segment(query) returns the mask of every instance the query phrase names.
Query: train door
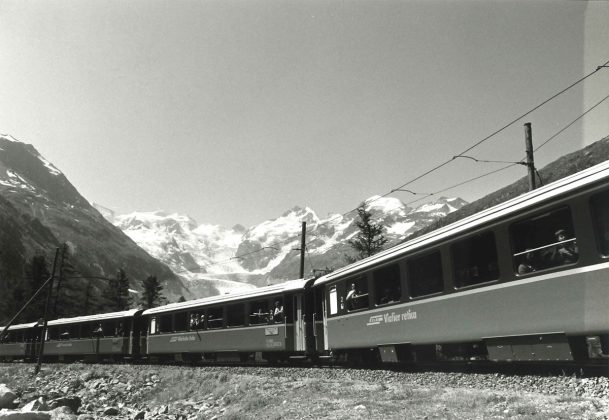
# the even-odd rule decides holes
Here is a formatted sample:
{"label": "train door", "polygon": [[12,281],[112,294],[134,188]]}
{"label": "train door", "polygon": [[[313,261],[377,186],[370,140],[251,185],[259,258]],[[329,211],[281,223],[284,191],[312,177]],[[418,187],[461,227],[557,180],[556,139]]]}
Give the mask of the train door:
{"label": "train door", "polygon": [[324,309],[325,305],[324,298],[324,287],[313,288],[313,292],[312,294],[314,299],[313,306],[313,330],[315,351],[320,352],[325,349],[324,342],[325,344],[324,333]]}
{"label": "train door", "polygon": [[[336,313],[338,305],[337,300],[337,291],[336,286],[332,286],[329,290],[329,299],[326,299],[326,291],[327,289],[322,287],[323,291],[322,299],[323,307],[323,324],[324,350],[329,350],[328,335],[328,326],[327,322],[328,316],[328,308],[331,313]],[[328,302],[329,300],[330,308],[328,307]]]}
{"label": "train door", "polygon": [[295,351],[305,351],[306,349],[305,345],[306,343],[305,327],[304,312],[304,302],[302,294],[298,294],[293,297],[294,319],[294,335]]}

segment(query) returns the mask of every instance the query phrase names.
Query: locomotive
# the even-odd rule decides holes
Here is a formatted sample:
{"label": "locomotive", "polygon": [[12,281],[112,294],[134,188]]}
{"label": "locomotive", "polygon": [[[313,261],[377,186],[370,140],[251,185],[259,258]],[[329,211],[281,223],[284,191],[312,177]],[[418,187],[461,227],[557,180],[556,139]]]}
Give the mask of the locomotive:
{"label": "locomotive", "polygon": [[[191,362],[203,361],[276,363],[288,360],[402,363],[433,361],[560,362],[605,365],[609,362],[609,162],[605,162],[403,243],[318,278],[294,280],[249,291],[171,304],[146,310],[133,310],[49,321],[45,337],[44,357],[62,360],[139,359]],[[41,329],[37,322],[11,326],[0,348],[0,360],[33,359],[38,351]]]}

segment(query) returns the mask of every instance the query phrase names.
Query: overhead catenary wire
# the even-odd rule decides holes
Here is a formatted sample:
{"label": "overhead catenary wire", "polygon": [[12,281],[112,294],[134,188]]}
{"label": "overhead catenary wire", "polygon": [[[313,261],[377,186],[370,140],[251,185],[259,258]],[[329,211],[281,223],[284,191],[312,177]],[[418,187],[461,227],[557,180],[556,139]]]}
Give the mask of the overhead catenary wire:
{"label": "overhead catenary wire", "polygon": [[[609,60],[597,68],[541,102],[537,105],[520,115],[514,118],[506,124],[473,144],[451,158],[425,171],[397,187],[374,199],[366,201],[366,205],[372,203],[397,191],[406,191],[418,195],[426,195],[423,197],[406,204],[415,203],[426,198],[457,187],[473,181],[507,169],[513,166],[523,164],[519,162],[514,162],[507,166],[473,178],[444,189],[431,193],[417,193],[403,188],[446,166],[459,157],[464,157],[476,160],[464,154],[489,140],[540,108],[571,89],[595,74],[601,69],[608,68]],[[308,233],[312,233],[321,226],[341,219],[350,214],[357,211],[357,207],[306,229]],[[225,264],[233,260],[261,252],[269,246],[243,254],[237,255],[227,260],[215,262],[207,265],[209,266]],[[605,100],[608,97],[605,98],[581,115],[574,121],[536,148],[535,151],[539,149],[554,138]],[[270,246],[278,246],[293,241],[299,237],[299,234],[270,244]],[[492,163],[509,163],[507,162],[496,161]]]}

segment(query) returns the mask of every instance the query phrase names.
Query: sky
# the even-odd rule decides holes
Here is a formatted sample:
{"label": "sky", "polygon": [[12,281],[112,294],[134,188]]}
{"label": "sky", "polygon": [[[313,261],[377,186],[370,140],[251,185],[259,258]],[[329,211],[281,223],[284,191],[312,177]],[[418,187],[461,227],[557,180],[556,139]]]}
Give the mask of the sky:
{"label": "sky", "polygon": [[[278,217],[293,206],[309,206],[321,216],[349,211],[369,196],[386,194],[465,150],[609,60],[608,2],[562,1],[281,1],[277,0],[137,1],[0,0],[0,131],[32,145],[63,172],[84,197],[120,213],[161,210],[188,214],[199,223],[250,226]],[[536,147],[609,94],[609,68],[605,68],[466,154],[480,160],[517,161],[524,157],[524,122],[531,122]],[[537,168],[609,134],[609,99],[535,153]],[[505,165],[460,158],[403,188],[420,194],[434,193]],[[473,200],[527,175],[520,166],[439,194]],[[424,196],[398,190],[390,195],[409,203]]]}

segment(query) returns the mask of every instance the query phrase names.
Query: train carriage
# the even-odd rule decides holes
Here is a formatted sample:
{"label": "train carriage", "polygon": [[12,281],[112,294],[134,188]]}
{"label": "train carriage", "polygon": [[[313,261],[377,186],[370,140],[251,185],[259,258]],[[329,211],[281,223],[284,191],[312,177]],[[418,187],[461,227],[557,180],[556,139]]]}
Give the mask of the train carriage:
{"label": "train carriage", "polygon": [[543,187],[319,278],[313,285],[323,293],[325,349],[341,357],[359,359],[380,359],[388,362],[447,359],[455,360],[480,359],[520,361],[559,360],[598,360],[604,364],[609,350],[609,161]]}
{"label": "train carriage", "polygon": [[45,357],[56,358],[63,361],[83,358],[92,360],[133,358],[138,356],[140,344],[139,333],[141,329],[138,323],[138,316],[143,311],[139,310],[130,310],[126,311],[52,320],[48,322],[44,352]]}
{"label": "train carriage", "polygon": [[[40,328],[36,322],[32,323],[20,324],[10,326],[3,341],[0,342],[0,361],[19,360],[32,360],[35,356],[36,344],[39,340]],[[5,327],[0,327],[0,331],[4,331]]]}
{"label": "train carriage", "polygon": [[270,361],[292,357],[305,357],[308,346],[307,335],[311,326],[305,316],[307,304],[307,290],[312,280],[293,280],[281,284],[260,288],[245,292],[216,296],[149,309],[143,312],[143,318],[148,327],[147,346],[144,352],[147,356],[153,358],[195,361],[200,360],[217,360],[221,361],[259,359]]}

